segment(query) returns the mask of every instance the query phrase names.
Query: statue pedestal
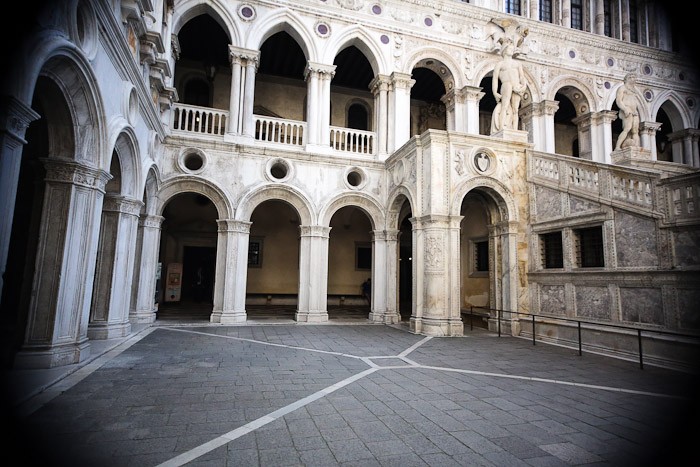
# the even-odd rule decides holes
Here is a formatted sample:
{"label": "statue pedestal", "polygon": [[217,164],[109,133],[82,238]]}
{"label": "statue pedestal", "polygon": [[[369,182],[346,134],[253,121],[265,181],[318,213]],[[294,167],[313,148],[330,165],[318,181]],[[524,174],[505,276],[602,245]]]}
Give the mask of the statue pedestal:
{"label": "statue pedestal", "polygon": [[528,132],[519,130],[507,129],[503,129],[491,135],[492,137],[508,141],[511,141],[523,143],[528,143]]}
{"label": "statue pedestal", "polygon": [[640,147],[629,147],[614,151],[611,154],[611,162],[616,165],[633,166],[640,162],[652,162],[652,155],[650,150]]}

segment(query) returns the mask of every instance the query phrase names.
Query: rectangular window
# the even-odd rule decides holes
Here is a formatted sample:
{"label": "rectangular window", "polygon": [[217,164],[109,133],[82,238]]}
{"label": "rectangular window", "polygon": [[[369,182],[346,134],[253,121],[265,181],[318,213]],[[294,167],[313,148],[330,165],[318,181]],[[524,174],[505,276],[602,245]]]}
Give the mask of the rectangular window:
{"label": "rectangular window", "polygon": [[580,229],[574,231],[576,239],[578,266],[583,268],[590,267],[604,267],[604,248],[602,226]]}
{"label": "rectangular window", "polygon": [[473,241],[473,272],[489,272],[489,255],[488,240],[483,240],[481,241]]}
{"label": "rectangular window", "polygon": [[521,14],[520,7],[520,0],[505,0],[505,12],[508,13],[516,15],[520,15]]}
{"label": "rectangular window", "polygon": [[263,239],[260,237],[252,237],[249,239],[248,258],[248,267],[253,267],[260,268],[262,264],[262,255]]}
{"label": "rectangular window", "polygon": [[540,0],[539,7],[539,11],[540,21],[552,23],[552,0]]}
{"label": "rectangular window", "polygon": [[583,0],[571,0],[571,27],[575,29],[583,30]]}
{"label": "rectangular window", "polygon": [[356,259],[356,264],[355,266],[357,270],[371,270],[372,264],[372,248],[371,243],[362,242],[364,243],[356,243],[355,247],[356,253],[355,255]]}
{"label": "rectangular window", "polygon": [[540,236],[541,242],[541,249],[543,257],[543,265],[545,269],[554,268],[563,268],[563,251],[562,232],[555,232],[544,234]]}

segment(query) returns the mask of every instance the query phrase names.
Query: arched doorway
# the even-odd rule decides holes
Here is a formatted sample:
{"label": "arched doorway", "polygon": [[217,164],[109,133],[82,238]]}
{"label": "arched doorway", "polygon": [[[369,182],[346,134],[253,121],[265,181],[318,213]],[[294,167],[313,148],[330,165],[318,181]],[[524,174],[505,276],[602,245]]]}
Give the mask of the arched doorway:
{"label": "arched doorway", "polygon": [[413,285],[413,226],[411,221],[412,213],[409,201],[405,199],[399,213],[398,262],[398,304],[401,321],[408,321],[412,315],[414,306],[413,298],[414,294]]}
{"label": "arched doorway", "polygon": [[161,231],[159,262],[161,270],[160,296],[157,319],[194,319],[208,320],[212,312],[214,287],[216,278],[215,273],[217,238],[217,220],[219,216],[216,207],[208,197],[199,193],[186,192],[177,195],[170,199],[164,207]]}
{"label": "arched doorway", "polygon": [[471,191],[463,198],[460,214],[463,218],[460,225],[460,269],[461,273],[460,282],[460,309],[474,314],[465,325],[472,325],[486,328],[488,323],[486,319],[479,319],[478,316],[488,316],[490,303],[490,279],[489,275],[492,249],[489,244],[489,221],[485,206],[485,200],[482,194],[476,191]]}

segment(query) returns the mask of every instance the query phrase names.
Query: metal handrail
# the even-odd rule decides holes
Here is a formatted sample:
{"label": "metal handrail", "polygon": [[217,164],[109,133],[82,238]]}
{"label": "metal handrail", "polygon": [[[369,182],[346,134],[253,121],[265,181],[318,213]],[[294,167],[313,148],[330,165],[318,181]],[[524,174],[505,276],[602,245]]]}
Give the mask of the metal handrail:
{"label": "metal handrail", "polygon": [[578,341],[578,355],[582,356],[582,339],[581,334],[582,324],[601,327],[607,327],[624,329],[636,331],[638,341],[640,369],[644,368],[643,358],[642,337],[642,332],[670,335],[680,337],[685,337],[698,340],[700,346],[700,336],[692,334],[661,330],[646,329],[618,324],[594,322],[578,319],[537,314],[498,309],[478,306],[470,306],[469,312],[461,312],[470,316],[470,329],[473,330],[473,317],[482,315],[475,315],[473,310],[478,309],[488,311],[490,316],[490,312],[495,311],[497,320],[497,328],[498,336],[501,337],[501,327],[502,313],[508,313],[518,315],[526,315],[532,317],[532,339],[533,345],[536,345],[536,336],[535,329],[537,317],[544,318],[550,320],[556,320],[577,323]]}

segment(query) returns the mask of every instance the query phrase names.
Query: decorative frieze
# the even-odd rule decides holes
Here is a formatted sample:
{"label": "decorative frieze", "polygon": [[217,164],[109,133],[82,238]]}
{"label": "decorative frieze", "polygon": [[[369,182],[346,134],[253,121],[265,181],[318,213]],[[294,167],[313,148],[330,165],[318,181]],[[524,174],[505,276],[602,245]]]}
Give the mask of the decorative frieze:
{"label": "decorative frieze", "polygon": [[88,188],[104,191],[106,184],[112,177],[109,173],[100,169],[90,168],[71,161],[47,158],[43,160],[46,171],[46,181],[58,183],[70,183]]}

